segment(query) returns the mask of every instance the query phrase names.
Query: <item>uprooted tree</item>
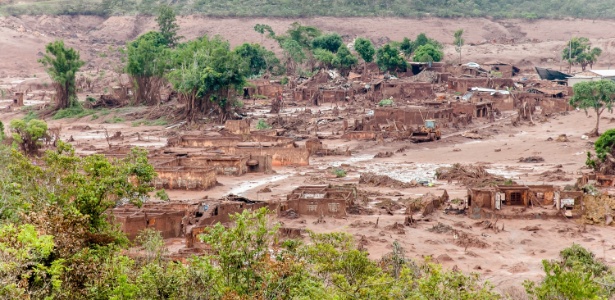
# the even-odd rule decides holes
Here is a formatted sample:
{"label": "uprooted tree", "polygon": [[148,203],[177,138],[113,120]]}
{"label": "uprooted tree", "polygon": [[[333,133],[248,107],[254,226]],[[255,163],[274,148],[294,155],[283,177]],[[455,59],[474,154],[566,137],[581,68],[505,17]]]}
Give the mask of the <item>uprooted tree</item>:
{"label": "uprooted tree", "polygon": [[54,88],[56,93],[55,95],[57,103],[56,109],[64,109],[69,107],[78,105],[76,94],[76,86],[75,82],[76,74],[84,63],[80,58],[79,52],[71,48],[67,48],[62,40],[58,40],[46,45],[46,52],[43,57],[39,61],[46,69],[46,71],[52,79]]}
{"label": "uprooted tree", "polygon": [[173,55],[175,61],[173,70],[168,74],[168,78],[180,95],[182,99],[186,104],[185,113],[186,117],[189,122],[195,121],[199,115],[217,113],[220,122],[226,120],[231,113],[230,108],[234,102],[236,91],[244,86],[248,72],[248,64],[236,53],[230,49],[230,44],[219,37],[211,38],[205,36],[198,39],[178,46]]}
{"label": "uprooted tree", "polygon": [[615,92],[615,82],[608,80],[601,80],[599,81],[593,81],[577,83],[573,86],[574,95],[570,100],[570,105],[583,109],[584,109],[587,114],[587,110],[593,108],[596,113],[596,123],[595,128],[587,135],[592,136],[599,136],[599,123],[601,114],[606,110],[613,112],[613,104]]}

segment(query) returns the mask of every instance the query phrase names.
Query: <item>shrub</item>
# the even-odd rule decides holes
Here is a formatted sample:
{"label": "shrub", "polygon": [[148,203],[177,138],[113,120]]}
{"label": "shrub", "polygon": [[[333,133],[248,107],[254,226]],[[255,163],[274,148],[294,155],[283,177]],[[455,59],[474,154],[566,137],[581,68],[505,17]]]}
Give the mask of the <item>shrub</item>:
{"label": "shrub", "polygon": [[393,106],[394,102],[393,99],[389,98],[390,99],[385,99],[381,100],[378,104],[380,107],[391,106]]}
{"label": "shrub", "polygon": [[36,154],[42,145],[40,139],[46,136],[48,128],[46,122],[36,119],[26,121],[22,119],[13,119],[10,124],[11,131],[13,132],[13,138],[21,150],[26,154]]}
{"label": "shrub", "polygon": [[337,168],[333,170],[333,174],[338,178],[342,178],[347,176],[347,172],[343,169],[339,168]]}
{"label": "shrub", "polygon": [[257,124],[256,127],[257,130],[262,130],[269,129],[272,127],[263,119],[259,119]]}

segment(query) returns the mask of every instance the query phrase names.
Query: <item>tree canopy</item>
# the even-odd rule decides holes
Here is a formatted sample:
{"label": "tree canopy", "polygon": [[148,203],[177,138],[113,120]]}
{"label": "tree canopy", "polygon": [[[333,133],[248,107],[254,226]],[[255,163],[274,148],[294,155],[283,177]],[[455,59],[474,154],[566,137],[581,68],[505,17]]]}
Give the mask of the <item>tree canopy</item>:
{"label": "tree canopy", "polygon": [[418,47],[414,53],[413,60],[417,62],[440,62],[443,57],[443,52],[432,44],[429,43]]}
{"label": "tree canopy", "polygon": [[389,71],[406,71],[407,63],[403,56],[400,53],[399,49],[395,46],[390,43],[383,46],[377,50],[376,54],[378,67],[382,70]]}
{"label": "tree canopy", "polygon": [[164,74],[169,66],[168,62],[169,58],[168,40],[163,33],[155,31],[151,31],[140,36],[135,41],[128,43],[126,51],[127,57],[126,72],[134,79],[136,90],[136,103],[152,105],[158,104],[160,100],[160,90]]}
{"label": "tree canopy", "polygon": [[355,41],[354,48],[361,57],[366,63],[372,62],[376,51],[371,41],[365,38],[357,38]]}
{"label": "tree canopy", "polygon": [[315,48],[324,49],[334,53],[337,52],[340,47],[343,43],[342,37],[336,33],[331,33],[322,35],[315,37],[312,41],[312,48],[317,49]]}
{"label": "tree canopy", "polygon": [[64,109],[69,107],[78,105],[76,94],[76,87],[75,82],[76,74],[84,64],[78,52],[72,48],[67,48],[62,40],[58,40],[46,45],[46,52],[39,61],[45,68],[52,80],[56,93],[56,98],[57,104],[56,109]]}
{"label": "tree canopy", "polygon": [[165,5],[161,5],[159,8],[158,15],[156,19],[158,24],[160,33],[161,33],[164,40],[165,44],[171,47],[175,46],[181,37],[177,33],[179,26],[176,21],[176,15],[174,10],[171,6]]}
{"label": "tree canopy", "polygon": [[606,110],[612,113],[615,93],[615,82],[608,80],[601,80],[599,81],[592,81],[576,83],[573,87],[574,94],[570,101],[570,105],[583,109],[587,112],[588,109],[593,109],[596,114],[596,124],[594,129],[590,133],[591,136],[599,136],[599,123],[601,114]]}
{"label": "tree canopy", "polygon": [[573,37],[562,51],[562,58],[568,62],[570,67],[573,65],[580,65],[584,72],[589,64],[590,68],[597,61],[599,56],[602,54],[602,50],[596,46],[592,48],[589,39],[584,37]]}
{"label": "tree canopy", "polygon": [[248,64],[249,70],[248,75],[253,76],[258,75],[264,72],[270,72],[279,74],[281,68],[279,60],[272,51],[267,50],[263,46],[256,44],[245,43],[232,50]]}

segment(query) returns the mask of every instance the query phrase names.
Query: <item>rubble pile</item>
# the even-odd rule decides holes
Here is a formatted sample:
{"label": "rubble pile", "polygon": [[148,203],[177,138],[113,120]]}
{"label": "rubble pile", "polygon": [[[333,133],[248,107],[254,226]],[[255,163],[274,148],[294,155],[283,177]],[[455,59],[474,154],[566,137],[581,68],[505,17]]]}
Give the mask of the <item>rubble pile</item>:
{"label": "rubble pile", "polygon": [[613,225],[613,212],[615,209],[615,197],[608,195],[603,194],[594,196],[590,195],[586,195],[583,199],[584,208],[583,217],[583,222],[589,224],[598,224]]}
{"label": "rubble pile", "polygon": [[471,186],[480,187],[492,185],[503,184],[509,182],[506,178],[488,173],[483,165],[475,165],[477,166],[469,165],[455,164],[450,167],[441,167],[436,170],[436,178],[439,180],[457,181],[467,186]]}
{"label": "rubble pile", "polygon": [[549,182],[558,181],[568,181],[572,180],[566,173],[566,172],[559,168],[553,171],[546,171],[540,174],[542,180],[545,181]]}
{"label": "rubble pile", "polygon": [[417,185],[416,184],[408,183],[397,180],[390,177],[386,175],[378,175],[374,173],[369,172],[367,173],[361,173],[359,181],[360,184],[365,184],[371,186],[377,187],[381,187],[400,188],[398,189],[414,187]]}

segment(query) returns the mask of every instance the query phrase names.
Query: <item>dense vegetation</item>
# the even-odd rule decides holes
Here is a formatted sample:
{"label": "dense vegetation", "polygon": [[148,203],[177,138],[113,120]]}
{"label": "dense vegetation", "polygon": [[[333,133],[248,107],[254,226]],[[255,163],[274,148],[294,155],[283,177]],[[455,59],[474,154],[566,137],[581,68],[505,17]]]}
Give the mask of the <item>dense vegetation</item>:
{"label": "dense vegetation", "polygon": [[[515,289],[515,295],[500,295],[488,281],[484,281],[476,274],[465,274],[456,270],[446,270],[428,259],[416,261],[406,257],[406,251],[395,241],[389,253],[378,260],[371,260],[348,233],[308,233],[307,241],[284,239],[279,235],[279,226],[265,209],[233,215],[234,223],[228,227],[218,224],[206,229],[200,238],[212,250],[203,255],[190,257],[184,262],[172,261],[167,255],[164,241],[158,232],[146,229],[132,243],[109,221],[108,210],[121,203],[131,202],[139,205],[153,195],[151,184],[155,174],[143,150],[135,149],[124,159],[111,161],[101,155],[78,156],[70,145],[59,142],[58,146],[43,153],[18,151],[23,139],[15,139],[12,147],[0,144],[0,299],[346,299],[510,299],[521,294],[521,288]],[[613,270],[587,250],[576,244],[561,251],[559,260],[543,261],[545,277],[541,282],[525,281],[524,287],[530,299],[607,299],[615,294]],[[37,128],[46,128],[44,121],[33,119],[26,122],[12,122],[10,129],[16,137],[24,133],[19,129],[36,120]],[[46,134],[41,129],[36,132],[37,137]],[[131,256],[124,251],[133,246]]]}
{"label": "dense vegetation", "polygon": [[[221,0],[177,0],[171,2],[180,14],[200,14],[212,16],[252,16],[287,17],[332,16],[340,17],[351,16],[375,16],[420,17],[430,16],[449,17],[472,17],[525,18],[529,19],[574,17],[579,18],[615,18],[615,8],[609,0],[568,0],[564,1],[550,0],[531,1],[523,0],[469,0],[465,1],[431,0],[318,0],[311,1],[295,0],[243,0],[239,1]],[[91,14],[96,15],[155,14],[159,4],[170,2],[159,0],[38,0],[23,1],[9,0],[0,5],[3,14]]]}

